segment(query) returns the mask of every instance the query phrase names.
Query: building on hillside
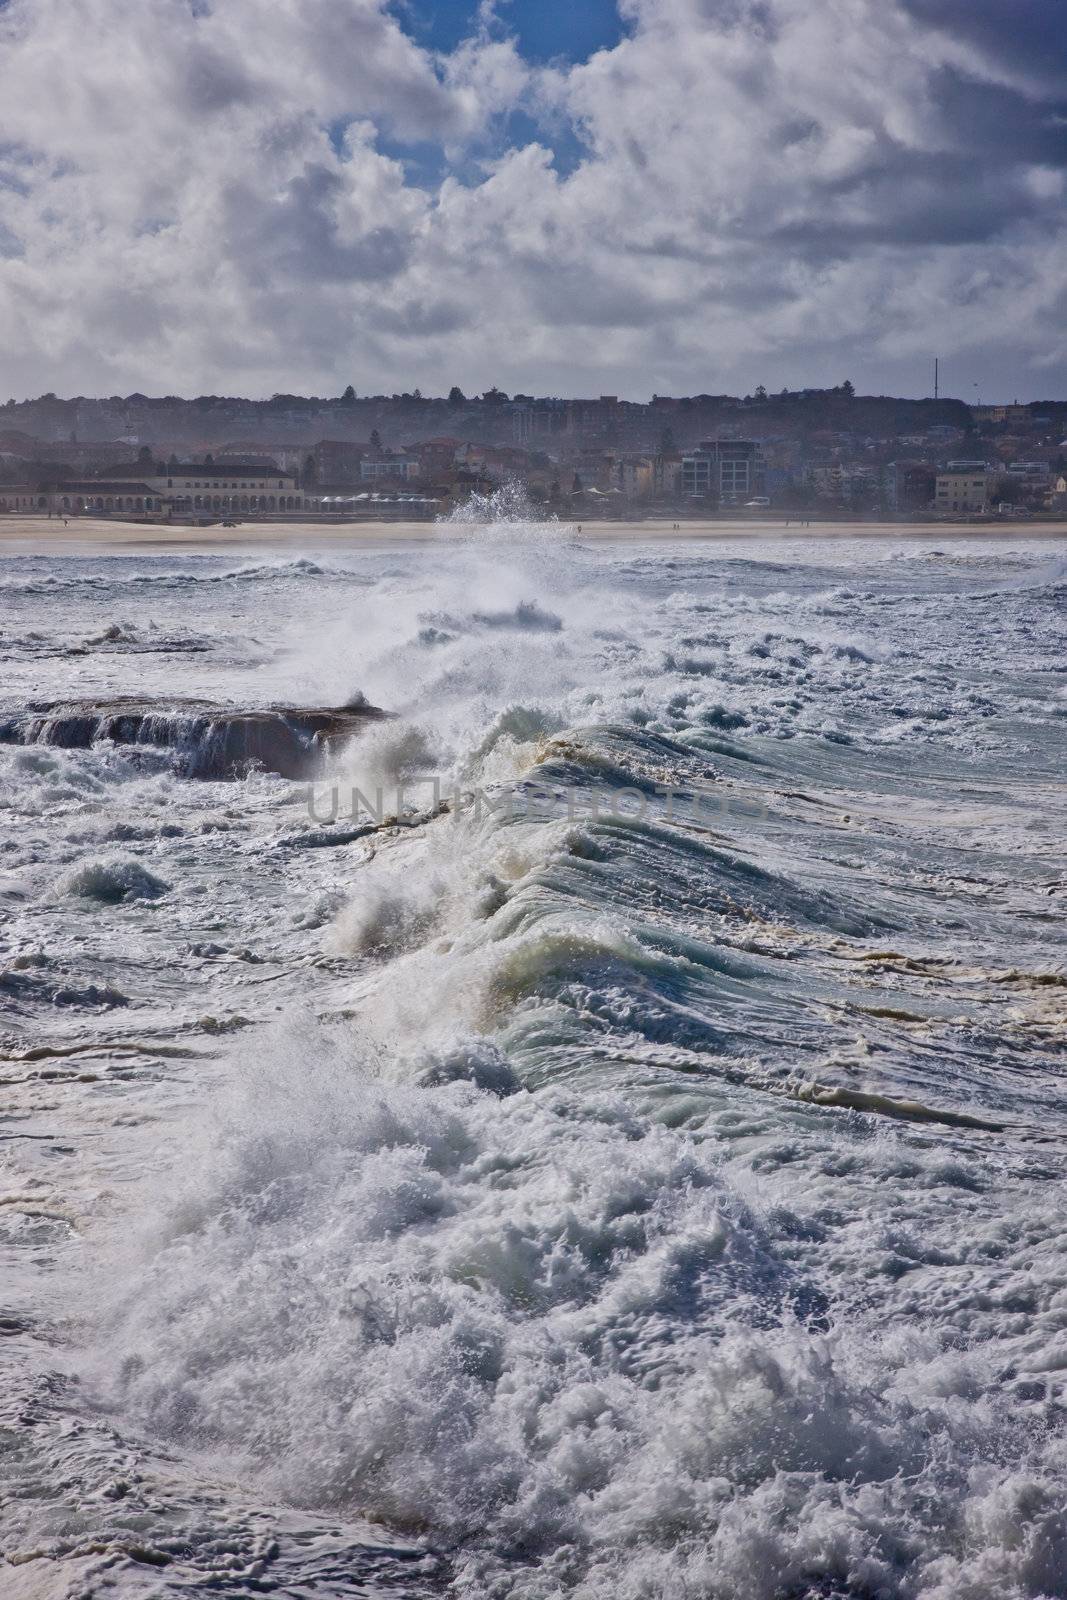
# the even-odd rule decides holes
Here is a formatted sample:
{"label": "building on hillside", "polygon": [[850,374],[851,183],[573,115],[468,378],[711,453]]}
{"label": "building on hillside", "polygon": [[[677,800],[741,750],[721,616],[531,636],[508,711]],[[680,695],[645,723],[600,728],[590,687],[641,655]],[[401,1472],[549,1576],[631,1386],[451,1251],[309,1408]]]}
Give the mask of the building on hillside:
{"label": "building on hillside", "polygon": [[935,509],[938,515],[983,512],[987,510],[989,502],[989,473],[983,471],[946,471],[937,473],[935,492]]}
{"label": "building on hillside", "polygon": [[1010,422],[1014,423],[1031,420],[1030,407],[1025,404],[1014,403],[1010,405],[976,406],[971,408],[972,417],[976,422],[989,423],[1000,425]]}
{"label": "building on hillside", "polygon": [[223,465],[232,463],[280,470],[291,475],[298,475],[303,471],[309,452],[306,446],[268,443],[254,440],[246,440],[227,444],[212,450],[213,464]]}
{"label": "building on hillside", "polygon": [[584,488],[595,488],[603,494],[617,493],[631,499],[648,499],[654,493],[654,458],[650,455],[638,453],[633,454],[593,449],[583,450],[575,460],[575,469]]}
{"label": "building on hillside", "polygon": [[652,472],[652,492],[654,498],[673,500],[681,493],[682,465],[683,458],[681,452],[672,450],[662,450],[653,457]]}
{"label": "building on hillside", "polygon": [[598,399],[575,398],[565,401],[566,429],[571,434],[597,438],[611,437],[617,432],[620,416],[618,396],[601,395]]}
{"label": "building on hillside", "polygon": [[516,396],[515,401],[508,409],[511,415],[512,441],[515,445],[532,451],[560,448],[564,445],[564,436],[571,432],[571,416],[568,401],[552,397],[524,400]]}
{"label": "building on hillside", "polygon": [[709,440],[682,454],[681,485],[683,494],[689,497],[712,499],[725,506],[741,504],[751,496],[764,494],[763,465],[758,443],[750,440]]}
{"label": "building on hillside", "polygon": [[529,468],[530,456],[529,451],[517,446],[468,444],[460,450],[457,464],[473,472],[479,473],[497,483],[525,480]]}
{"label": "building on hillside", "polygon": [[316,485],[357,484],[361,482],[361,463],[374,453],[371,444],[345,440],[323,439],[318,442],[311,453],[313,459]]}
{"label": "building on hillside", "polygon": [[893,512],[904,513],[928,510],[935,500],[937,471],[930,463],[922,461],[897,461],[886,464],[884,477],[886,506]]}
{"label": "building on hillside", "polygon": [[641,455],[623,455],[615,458],[612,476],[612,486],[618,489],[627,497],[633,499],[648,499],[653,495],[654,462],[652,457]]}
{"label": "building on hillside", "polygon": [[5,456],[25,460],[33,459],[41,443],[35,436],[18,429],[0,429],[0,458]]}
{"label": "building on hillside", "polygon": [[778,485],[785,487],[795,484],[802,477],[803,459],[801,441],[795,437],[777,435],[761,439],[759,445],[767,487],[767,493],[771,492],[770,485],[772,472]]}
{"label": "building on hillside", "polygon": [[937,445],[949,440],[960,440],[963,436],[963,429],[949,424],[932,424],[925,431],[926,438]]}
{"label": "building on hillside", "polygon": [[137,472],[142,470],[138,447],[119,440],[115,441],[80,443],[76,440],[55,442],[39,442],[32,453],[33,461],[50,466],[53,472],[66,468],[70,473],[78,475],[118,468],[120,475],[126,475],[133,466]]}
{"label": "building on hillside", "polygon": [[532,442],[534,430],[534,407],[535,403],[531,397],[522,396],[515,399],[506,408],[510,415],[512,436],[514,443],[522,447],[528,447]]}
{"label": "building on hillside", "polygon": [[360,463],[360,480],[363,484],[383,481],[405,482],[417,478],[420,474],[420,465],[417,458],[397,453],[362,459]]}
{"label": "building on hillside", "polygon": [[414,447],[419,463],[422,477],[429,482],[447,477],[455,467],[458,454],[462,449],[462,440],[449,436],[439,436],[422,441]]}
{"label": "building on hillside", "polygon": [[283,470],[272,453],[243,450],[239,451],[213,453],[211,465],[227,467],[232,476],[243,471],[262,473],[276,473]]}
{"label": "building on hillside", "polygon": [[841,505],[870,506],[878,502],[883,496],[883,474],[879,467],[861,463],[836,462],[807,467],[804,476],[805,484],[819,499]]}
{"label": "building on hillside", "polygon": [[526,447],[534,447],[537,441],[542,441],[566,431],[568,424],[568,401],[558,398],[518,395],[504,408],[511,418],[512,437],[515,444]]}

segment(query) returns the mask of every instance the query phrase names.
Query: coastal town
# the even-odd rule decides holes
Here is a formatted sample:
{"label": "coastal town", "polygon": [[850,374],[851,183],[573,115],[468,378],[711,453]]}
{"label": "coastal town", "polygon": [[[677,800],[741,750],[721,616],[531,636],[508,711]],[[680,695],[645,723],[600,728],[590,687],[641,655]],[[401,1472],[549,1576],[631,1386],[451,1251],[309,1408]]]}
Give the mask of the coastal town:
{"label": "coastal town", "polygon": [[496,388],[471,397],[455,387],[442,399],[415,393],[360,397],[351,385],[336,399],[277,394],[267,401],[220,397],[39,398],[0,405],[0,513],[70,519],[82,516],[201,525],[250,520],[428,521],[507,486],[520,490],[533,512],[580,520],[729,517],[980,522],[1022,518],[1057,521],[1067,515],[1067,401],[972,405],[952,398],[911,399],[858,395],[848,381],[833,388],[731,395],[660,396],[643,403],[605,395],[590,399],[510,395]]}

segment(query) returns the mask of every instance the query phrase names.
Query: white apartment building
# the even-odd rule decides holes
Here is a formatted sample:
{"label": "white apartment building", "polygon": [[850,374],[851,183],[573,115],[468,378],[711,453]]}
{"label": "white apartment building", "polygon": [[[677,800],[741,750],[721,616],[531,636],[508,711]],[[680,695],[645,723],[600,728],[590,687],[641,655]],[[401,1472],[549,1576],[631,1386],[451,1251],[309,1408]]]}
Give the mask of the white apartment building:
{"label": "white apartment building", "polygon": [[957,513],[984,512],[989,506],[989,475],[983,471],[948,471],[937,474],[935,493],[935,510],[940,516]]}

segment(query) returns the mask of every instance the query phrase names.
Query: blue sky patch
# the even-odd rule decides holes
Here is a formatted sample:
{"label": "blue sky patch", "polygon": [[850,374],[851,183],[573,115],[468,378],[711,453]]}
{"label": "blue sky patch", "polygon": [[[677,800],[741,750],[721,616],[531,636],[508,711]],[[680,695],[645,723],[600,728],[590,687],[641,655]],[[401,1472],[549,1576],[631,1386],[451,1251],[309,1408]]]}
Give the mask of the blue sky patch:
{"label": "blue sky patch", "polygon": [[[515,36],[522,54],[530,63],[541,64],[560,59],[570,62],[584,61],[598,50],[615,46],[625,31],[614,0],[497,0],[495,31]],[[423,47],[448,53],[478,30],[478,7],[475,0],[395,0],[391,8],[405,31]]]}

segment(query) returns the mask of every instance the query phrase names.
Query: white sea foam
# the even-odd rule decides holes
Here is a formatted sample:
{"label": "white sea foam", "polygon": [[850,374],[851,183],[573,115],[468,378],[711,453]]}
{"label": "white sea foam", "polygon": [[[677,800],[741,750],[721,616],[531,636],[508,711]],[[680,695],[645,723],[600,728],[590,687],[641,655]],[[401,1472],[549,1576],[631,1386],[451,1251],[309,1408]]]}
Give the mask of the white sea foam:
{"label": "white sea foam", "polygon": [[135,859],[116,857],[83,862],[65,875],[56,886],[57,892],[64,895],[111,904],[137,900],[154,900],[167,893],[171,886]]}
{"label": "white sea foam", "polygon": [[[194,784],[161,751],[0,749],[0,792],[12,817],[0,886],[14,954],[4,962],[6,1088],[5,1391],[20,1437],[6,1537],[28,1583],[78,1585],[175,1599],[198,1585],[331,1596],[367,1576],[368,1515],[384,1541],[382,1590],[421,1596],[431,1580],[479,1600],[873,1600],[1035,1600],[1064,1594],[1062,1099],[1057,1044],[1067,1019],[1057,914],[1063,817],[1060,602],[1045,554],[984,539],[973,560],[870,560],[874,546],[577,546],[566,529],[520,520],[441,530],[439,544],[297,565],[210,559],[124,566],[60,564],[46,595],[16,594],[19,636],[98,637],[131,606],[125,579],[140,574],[161,637],[188,630],[191,578],[202,651],[183,659],[182,691],[222,704],[343,703],[355,690],[394,713],[341,755],[328,782],[373,792],[430,773],[483,799],[430,818],[428,788],[412,789],[407,827],[311,823],[303,787],[263,774]],[[71,661],[12,643],[4,714],[43,696],[173,693],[173,662],[100,648]],[[533,784],[560,806],[547,820],[488,806]],[[139,873],[172,887],[153,901],[123,898]],[[412,1544],[442,1553],[434,1572],[410,1562]],[[56,891],[78,878],[116,903]]]}
{"label": "white sea foam", "polygon": [[150,1431],[297,1502],[365,1512],[399,1527],[429,1527],[450,1546],[464,1593],[545,1597],[728,1592],[758,1599],[814,1582],[889,1595],[1035,1594],[1059,1568],[1067,1537],[1055,1490],[1063,1448],[1020,1433],[994,1396],[994,1353],[958,1350],[935,1329],[907,1331],[822,1304],[791,1259],[779,1216],[760,1217],[733,1187],[713,1146],[647,1123],[611,1095],[485,1094],[472,1087],[408,1088],[367,1076],[358,1038],[299,1025],[249,1053],[217,1103],[181,1133],[176,1195],[126,1261],[111,1265],[129,1298],[114,1307],[98,1374],[116,1408]]}

